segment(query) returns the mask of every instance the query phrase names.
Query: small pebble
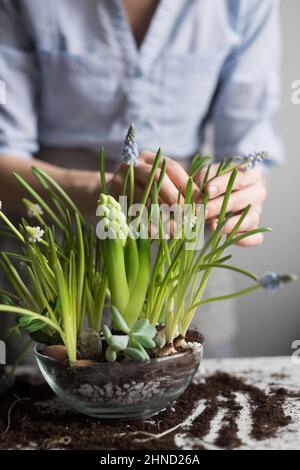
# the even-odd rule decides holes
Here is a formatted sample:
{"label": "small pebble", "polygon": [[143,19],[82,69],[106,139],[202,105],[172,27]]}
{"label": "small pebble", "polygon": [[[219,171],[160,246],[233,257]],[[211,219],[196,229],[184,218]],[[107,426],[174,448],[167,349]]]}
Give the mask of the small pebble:
{"label": "small pebble", "polygon": [[67,348],[63,345],[49,345],[44,348],[42,352],[43,355],[50,357],[56,360],[60,360],[63,361],[67,359]]}
{"label": "small pebble", "polygon": [[85,328],[79,332],[78,337],[78,344],[79,350],[83,359],[99,359],[102,351],[102,344],[100,336],[97,331],[90,328]]}

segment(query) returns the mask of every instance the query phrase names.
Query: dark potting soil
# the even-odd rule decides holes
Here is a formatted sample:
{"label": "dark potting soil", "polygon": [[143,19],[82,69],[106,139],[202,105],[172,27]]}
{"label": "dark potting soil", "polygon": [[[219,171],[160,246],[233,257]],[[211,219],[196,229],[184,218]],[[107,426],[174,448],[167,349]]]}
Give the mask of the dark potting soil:
{"label": "dark potting soil", "polygon": [[[242,408],[236,399],[236,392],[247,394],[250,399],[251,418],[252,424],[251,437],[257,440],[269,438],[275,435],[279,429],[285,426],[291,421],[291,417],[285,414],[283,407],[289,392],[283,388],[271,390],[268,394],[254,386],[246,383],[240,378],[224,373],[218,372],[206,378],[203,383],[191,384],[181,398],[167,409],[148,419],[127,421],[107,421],[90,418],[62,408],[59,401],[47,385],[30,383],[29,378],[25,376],[18,377],[10,391],[0,397],[0,449],[32,447],[39,449],[59,448],[64,449],[90,449],[109,450],[113,449],[170,450],[177,449],[174,438],[177,433],[184,433],[186,437],[199,438],[199,442],[194,449],[205,449],[205,437],[210,429],[212,420],[220,410],[224,409],[224,416],[215,443],[219,447],[229,449],[238,447],[241,443],[238,434],[237,419]],[[205,402],[205,408],[188,428],[179,427],[172,432],[159,438],[153,437],[183,423],[195,408],[200,399]],[[151,437],[145,433],[152,433]]]}
{"label": "dark potting soil", "polygon": [[[235,448],[242,444],[238,436],[237,419],[242,406],[237,403],[236,399],[235,392],[239,392],[247,394],[250,399],[250,405],[252,425],[251,437],[257,440],[268,438],[274,436],[279,428],[283,427],[290,423],[291,417],[286,415],[283,408],[286,397],[289,396],[289,392],[284,388],[274,389],[268,394],[255,386],[247,384],[240,378],[224,373],[218,372],[207,378],[204,384],[197,385],[198,391],[198,397],[207,400],[207,406],[205,411],[198,417],[194,421],[192,426],[189,430],[190,434],[203,439],[210,427],[211,420],[217,413],[220,408],[225,408],[225,413],[222,425],[215,443],[218,446],[224,448]],[[300,398],[300,393],[296,396]],[[218,400],[221,396],[223,400]]]}

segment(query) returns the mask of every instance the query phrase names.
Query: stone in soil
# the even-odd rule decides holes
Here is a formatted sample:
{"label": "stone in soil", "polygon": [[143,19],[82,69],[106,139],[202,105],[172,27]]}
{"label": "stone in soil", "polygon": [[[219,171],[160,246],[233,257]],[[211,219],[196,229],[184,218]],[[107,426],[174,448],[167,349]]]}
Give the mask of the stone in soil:
{"label": "stone in soil", "polygon": [[67,348],[63,345],[48,345],[43,349],[42,354],[46,356],[53,358],[51,359],[59,360],[63,361],[67,359]]}

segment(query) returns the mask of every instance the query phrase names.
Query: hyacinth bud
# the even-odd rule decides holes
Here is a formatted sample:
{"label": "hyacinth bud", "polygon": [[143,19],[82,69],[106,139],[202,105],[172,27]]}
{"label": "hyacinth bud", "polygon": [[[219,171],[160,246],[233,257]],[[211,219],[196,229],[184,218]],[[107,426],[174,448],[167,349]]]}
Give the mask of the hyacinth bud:
{"label": "hyacinth bud", "polygon": [[244,171],[248,171],[254,169],[256,165],[264,162],[268,157],[268,152],[264,151],[259,151],[261,152],[254,152],[247,154],[238,155],[233,158],[233,161],[240,164],[240,168],[244,170]]}
{"label": "hyacinth bud", "polygon": [[117,221],[119,216],[119,214],[118,210],[114,207],[113,206],[110,210],[109,217],[110,220],[113,221]]}
{"label": "hyacinth bud", "polygon": [[122,212],[120,212],[119,215],[119,220],[121,225],[126,224],[126,217],[124,213]]}
{"label": "hyacinth bud", "polygon": [[297,280],[297,276],[293,274],[282,274],[275,272],[266,272],[259,280],[260,285],[265,289],[272,291],[276,291],[284,285],[284,284],[295,281]]}
{"label": "hyacinth bud", "polygon": [[129,230],[128,226],[126,222],[126,217],[122,211],[120,205],[113,197],[109,195],[101,194],[98,202],[98,206],[99,210],[98,213],[100,216],[101,228],[108,234],[108,238],[113,239],[119,239],[124,247],[125,245]]}
{"label": "hyacinth bud", "polygon": [[98,204],[105,205],[107,204],[107,195],[106,195],[103,193],[101,193],[99,199]]}
{"label": "hyacinth bud", "polygon": [[101,215],[106,218],[109,219],[110,213],[110,212],[109,208],[104,205],[102,205],[101,208],[102,210]]}
{"label": "hyacinth bud", "polygon": [[135,166],[139,165],[138,164],[138,160],[139,154],[137,144],[136,142],[135,129],[133,124],[131,124],[128,130],[124,143],[122,154],[124,163],[128,165],[132,164]]}
{"label": "hyacinth bud", "polygon": [[114,230],[116,233],[121,229],[120,224],[117,219],[110,221],[109,228],[110,230]]}
{"label": "hyacinth bud", "polygon": [[108,205],[115,208],[119,211],[121,211],[121,205],[112,197],[114,196],[109,195],[105,196],[107,197],[107,205]]}

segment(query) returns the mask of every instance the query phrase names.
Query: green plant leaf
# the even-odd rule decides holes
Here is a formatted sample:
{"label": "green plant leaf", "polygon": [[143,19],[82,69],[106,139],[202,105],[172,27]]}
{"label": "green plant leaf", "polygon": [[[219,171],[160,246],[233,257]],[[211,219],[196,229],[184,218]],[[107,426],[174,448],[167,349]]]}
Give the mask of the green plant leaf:
{"label": "green plant leaf", "polygon": [[156,344],[154,340],[145,335],[137,334],[133,334],[133,338],[142,346],[146,348],[152,349],[154,348]]}
{"label": "green plant leaf", "polygon": [[40,314],[31,310],[27,309],[14,305],[4,305],[0,304],[0,312],[11,313],[19,315],[25,315],[27,316],[35,319],[44,321],[47,326],[49,326],[57,331],[60,335],[63,341],[64,341],[65,337],[64,333],[59,324],[52,321],[47,317],[44,317]]}
{"label": "green plant leaf", "polygon": [[193,186],[193,181],[192,177],[189,177],[188,182],[186,187],[185,200],[185,204],[187,205],[191,203],[192,194]]}
{"label": "green plant leaf", "polygon": [[189,174],[194,178],[199,171],[209,164],[209,162],[213,159],[209,156],[207,156],[203,157],[198,154],[193,158]]}
{"label": "green plant leaf", "polygon": [[9,305],[13,305],[14,303],[15,302],[11,299],[14,298],[17,300],[19,299],[19,297],[13,294],[7,292],[2,289],[0,289],[0,303],[2,304]]}
{"label": "green plant leaf", "polygon": [[105,147],[101,146],[100,151],[99,165],[99,169],[101,185],[101,192],[105,194],[107,194],[107,188],[105,174],[105,159],[104,148]]}
{"label": "green plant leaf", "polygon": [[109,343],[110,345],[110,339],[111,341],[112,334],[108,326],[107,325],[103,325],[103,334],[106,341],[108,345]]}
{"label": "green plant leaf", "polygon": [[111,297],[112,304],[118,308],[118,309],[122,314],[125,310],[129,299],[129,291],[125,267],[124,250],[120,240],[118,239],[104,239],[102,246],[105,265]]}
{"label": "green plant leaf", "polygon": [[106,360],[109,362],[115,362],[117,357],[117,354],[115,350],[109,346],[106,350],[105,355]]}
{"label": "green plant leaf", "polygon": [[23,328],[27,330],[30,333],[37,331],[45,327],[46,325],[44,321],[35,319],[31,317],[25,316],[19,316],[17,319],[18,324]]}
{"label": "green plant leaf", "polygon": [[75,204],[74,202],[58,183],[46,172],[40,168],[36,167],[32,167],[32,171],[39,181],[41,182],[41,178],[42,179],[48,183],[57,193],[62,201],[64,201],[74,212],[78,214],[82,222],[84,219],[79,209]]}
{"label": "green plant leaf", "polygon": [[135,324],[132,330],[132,334],[146,336],[151,339],[155,337],[157,331],[155,327],[151,325],[148,319],[139,319]]}
{"label": "green plant leaf", "polygon": [[20,340],[22,335],[20,329],[20,324],[19,326],[18,324],[14,326],[9,328],[6,330],[3,338],[4,340],[8,339],[12,334],[16,335],[17,339]]}
{"label": "green plant leaf", "polygon": [[128,345],[129,339],[130,338],[126,335],[112,335],[109,341],[109,346],[115,350],[117,352],[125,350]]}
{"label": "green plant leaf", "polygon": [[17,173],[13,172],[13,174],[19,183],[24,189],[28,191],[35,200],[42,208],[47,215],[57,224],[63,232],[65,229],[63,224],[50,207],[36,191],[19,175]]}
{"label": "green plant leaf", "polygon": [[60,336],[56,334],[50,335],[41,330],[30,332],[30,336],[34,342],[41,344],[52,345],[62,344],[62,342]]}
{"label": "green plant leaf", "polygon": [[167,308],[165,304],[162,307],[158,321],[159,325],[161,323],[164,323],[166,320]]}
{"label": "green plant leaf", "polygon": [[128,237],[127,242],[125,249],[125,261],[126,273],[128,282],[128,286],[130,293],[133,291],[137,279],[139,266],[139,255],[138,250],[137,241],[131,237]]}
{"label": "green plant leaf", "polygon": [[127,334],[131,333],[130,332],[130,330],[126,322],[123,317],[119,311],[115,306],[111,305],[109,308],[113,323],[114,328]]}
{"label": "green plant leaf", "polygon": [[[131,328],[139,317],[146,297],[148,286],[151,269],[151,247],[149,239],[138,239],[139,261],[139,268],[136,282],[133,290],[130,297],[124,313],[124,318],[130,328]],[[120,286],[117,287],[120,289]]]}
{"label": "green plant leaf", "polygon": [[147,352],[142,345],[138,343],[135,347],[144,355],[144,360],[145,362],[149,362],[150,360],[150,358]]}
{"label": "green plant leaf", "polygon": [[124,350],[125,355],[131,359],[136,360],[134,361],[144,362],[146,361],[145,356],[140,350],[132,347],[127,347],[125,351]]}

